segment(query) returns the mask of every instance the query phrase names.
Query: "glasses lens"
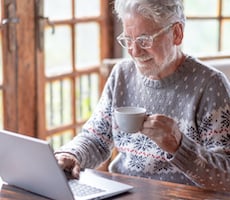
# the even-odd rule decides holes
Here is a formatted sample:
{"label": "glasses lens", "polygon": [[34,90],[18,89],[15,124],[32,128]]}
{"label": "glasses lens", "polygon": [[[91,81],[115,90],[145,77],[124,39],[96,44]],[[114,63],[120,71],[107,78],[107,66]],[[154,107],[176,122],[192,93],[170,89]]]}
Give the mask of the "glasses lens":
{"label": "glasses lens", "polygon": [[135,41],[134,41],[130,38],[126,37],[124,37],[121,35],[117,37],[117,40],[122,47],[124,48],[131,49],[133,46],[133,42],[134,42],[139,45],[139,47],[141,47],[143,49],[151,48],[152,47],[153,39],[151,36],[141,36],[136,38]]}
{"label": "glasses lens", "polygon": [[153,42],[152,38],[146,36],[142,36],[142,37],[137,38],[136,41],[141,48],[146,49],[151,47]]}
{"label": "glasses lens", "polygon": [[118,38],[118,41],[121,46],[125,48],[129,48],[127,49],[131,48],[132,44],[132,43],[131,39],[125,38]]}
{"label": "glasses lens", "polygon": [[121,46],[126,48],[127,47],[126,40],[124,39],[120,39],[118,40]]}

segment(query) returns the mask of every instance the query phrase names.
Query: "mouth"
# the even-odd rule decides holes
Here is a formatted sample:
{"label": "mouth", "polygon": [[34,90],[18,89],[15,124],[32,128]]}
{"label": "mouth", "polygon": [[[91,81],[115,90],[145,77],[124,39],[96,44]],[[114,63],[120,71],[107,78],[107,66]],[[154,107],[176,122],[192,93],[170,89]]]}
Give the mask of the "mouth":
{"label": "mouth", "polygon": [[148,68],[150,63],[152,62],[153,58],[149,56],[143,56],[145,57],[141,56],[143,57],[136,57],[135,59],[136,63],[139,68],[146,68],[147,67]]}
{"label": "mouth", "polygon": [[142,57],[136,57],[135,60],[140,63],[144,63],[149,61],[153,58],[149,56],[144,56]]}

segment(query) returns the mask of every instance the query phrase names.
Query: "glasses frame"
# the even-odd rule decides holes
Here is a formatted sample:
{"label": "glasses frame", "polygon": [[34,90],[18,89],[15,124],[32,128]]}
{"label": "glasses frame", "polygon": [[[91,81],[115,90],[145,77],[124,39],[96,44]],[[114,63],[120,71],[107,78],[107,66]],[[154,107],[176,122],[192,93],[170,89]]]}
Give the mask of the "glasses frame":
{"label": "glasses frame", "polygon": [[[172,27],[175,25],[173,24],[171,24],[161,29],[156,33],[152,35],[148,35],[138,36],[137,38],[133,39],[129,37],[124,36],[124,32],[123,32],[116,38],[118,42],[123,48],[128,49],[132,49],[133,47],[134,41],[140,48],[144,49],[148,49],[151,48],[155,39],[159,36],[167,31]],[[151,45],[147,46],[142,46],[142,42],[139,41],[143,41],[143,39],[147,39],[150,45],[151,42]],[[124,44],[128,44],[130,42],[131,45],[129,46],[124,45]],[[123,39],[125,43],[122,43],[122,41]]]}

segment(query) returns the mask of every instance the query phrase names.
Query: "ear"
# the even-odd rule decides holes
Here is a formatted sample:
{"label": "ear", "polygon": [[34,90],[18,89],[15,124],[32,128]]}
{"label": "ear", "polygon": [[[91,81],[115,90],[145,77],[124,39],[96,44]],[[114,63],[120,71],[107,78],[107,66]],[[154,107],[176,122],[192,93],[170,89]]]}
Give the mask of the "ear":
{"label": "ear", "polygon": [[174,44],[179,46],[180,45],[181,45],[183,39],[184,33],[183,26],[182,24],[178,22],[179,23],[174,24],[173,27],[173,28]]}

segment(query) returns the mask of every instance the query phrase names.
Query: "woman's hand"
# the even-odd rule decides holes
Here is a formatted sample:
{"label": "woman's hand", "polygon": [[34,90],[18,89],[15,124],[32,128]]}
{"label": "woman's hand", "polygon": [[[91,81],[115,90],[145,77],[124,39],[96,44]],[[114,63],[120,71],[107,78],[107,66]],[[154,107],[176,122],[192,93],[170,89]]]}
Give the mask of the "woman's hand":
{"label": "woman's hand", "polygon": [[142,127],[141,133],[142,133],[151,139],[161,148],[165,151],[166,151],[173,154],[176,152],[180,145],[182,137],[182,133],[181,133],[177,124],[173,119],[168,117],[164,115],[156,114],[148,116],[147,116],[143,124],[143,129]]}
{"label": "woman's hand", "polygon": [[74,178],[79,179],[80,171],[80,164],[76,158],[72,155],[68,153],[57,153],[56,155],[55,153],[56,160],[57,158],[58,163],[65,173],[66,173],[68,179],[69,178]]}

